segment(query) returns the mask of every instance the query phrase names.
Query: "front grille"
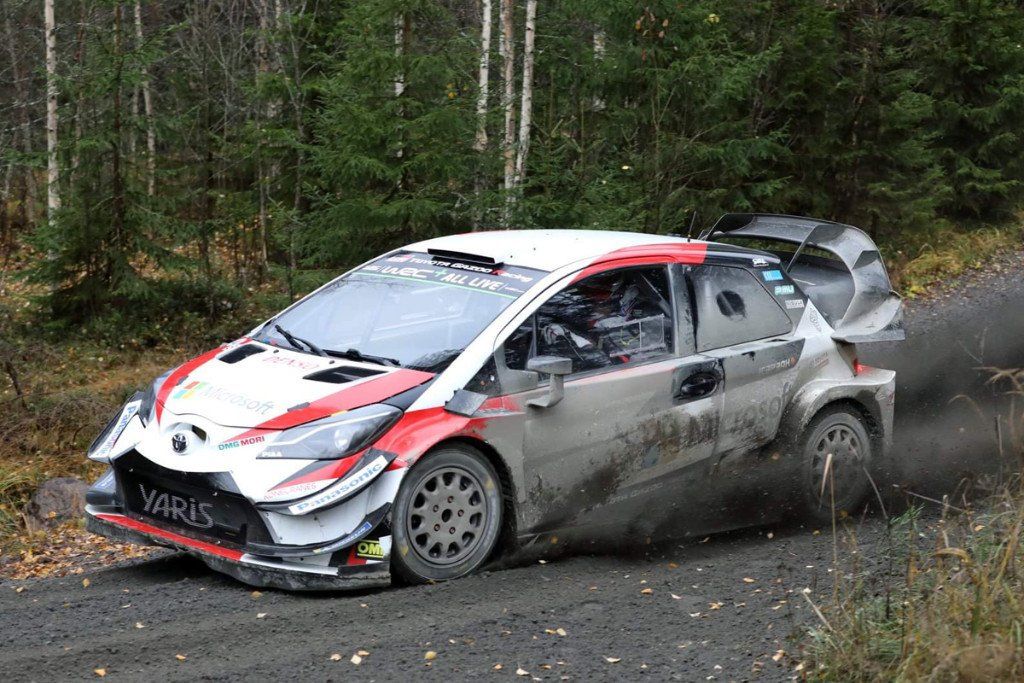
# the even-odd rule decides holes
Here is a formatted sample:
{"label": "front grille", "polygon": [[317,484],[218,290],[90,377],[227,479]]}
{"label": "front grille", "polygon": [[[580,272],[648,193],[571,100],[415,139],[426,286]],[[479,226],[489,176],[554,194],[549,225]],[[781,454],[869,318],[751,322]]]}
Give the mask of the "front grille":
{"label": "front grille", "polygon": [[228,476],[222,473],[214,474],[177,472],[151,463],[135,451],[115,460],[115,470],[121,495],[127,514],[162,528],[187,536],[241,549],[249,542],[269,542],[269,535],[258,513],[248,500],[235,491],[227,490],[234,487]]}

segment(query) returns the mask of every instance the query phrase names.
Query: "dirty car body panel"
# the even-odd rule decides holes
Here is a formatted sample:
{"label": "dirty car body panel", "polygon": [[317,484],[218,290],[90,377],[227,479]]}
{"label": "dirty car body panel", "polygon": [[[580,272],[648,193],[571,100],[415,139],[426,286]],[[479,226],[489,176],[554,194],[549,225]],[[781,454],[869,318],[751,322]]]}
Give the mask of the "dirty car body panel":
{"label": "dirty car body panel", "polygon": [[[870,427],[875,453],[883,455],[891,442],[894,372],[859,365],[855,345],[902,335],[899,304],[871,241],[854,228],[808,219],[741,214],[722,218],[718,233],[740,238],[776,239],[798,247],[793,253],[765,251],[709,241],[630,233],[544,230],[479,233],[431,239],[382,255],[331,281],[251,332],[175,368],[129,401],[90,447],[89,457],[111,465],[87,496],[88,528],[119,540],[178,548],[249,584],[300,590],[386,584],[394,546],[393,505],[408,471],[444,444],[473,445],[498,471],[509,514],[502,550],[551,538],[632,538],[670,531],[699,532],[769,521],[778,515],[800,476],[790,444],[827,405],[853,405]],[[815,261],[832,249],[835,261]]]}

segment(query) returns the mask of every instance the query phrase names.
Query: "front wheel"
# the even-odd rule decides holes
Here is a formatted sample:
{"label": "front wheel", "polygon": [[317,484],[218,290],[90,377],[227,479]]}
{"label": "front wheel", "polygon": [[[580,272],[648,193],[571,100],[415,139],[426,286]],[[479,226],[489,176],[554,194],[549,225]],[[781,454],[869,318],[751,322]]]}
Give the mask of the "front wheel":
{"label": "front wheel", "polygon": [[494,468],[476,449],[461,445],[444,447],[423,457],[404,478],[397,494],[392,517],[394,544],[391,559],[392,572],[397,578],[413,583],[448,580],[464,576],[481,566],[491,555],[497,543],[502,525],[503,504],[500,483]]}
{"label": "front wheel", "polygon": [[802,441],[804,496],[806,514],[813,522],[825,524],[836,514],[851,513],[862,503],[870,486],[869,475],[872,459],[871,441],[863,419],[850,408],[840,406],[820,412],[811,422]]}

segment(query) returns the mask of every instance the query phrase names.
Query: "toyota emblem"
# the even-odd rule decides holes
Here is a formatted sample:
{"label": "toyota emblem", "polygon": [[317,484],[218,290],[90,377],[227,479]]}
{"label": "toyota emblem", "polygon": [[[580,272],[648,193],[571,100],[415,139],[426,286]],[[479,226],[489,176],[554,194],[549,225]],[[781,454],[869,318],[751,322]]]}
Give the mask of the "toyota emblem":
{"label": "toyota emblem", "polygon": [[178,454],[184,454],[188,448],[188,439],[186,434],[182,432],[177,432],[171,438],[171,446],[173,451]]}

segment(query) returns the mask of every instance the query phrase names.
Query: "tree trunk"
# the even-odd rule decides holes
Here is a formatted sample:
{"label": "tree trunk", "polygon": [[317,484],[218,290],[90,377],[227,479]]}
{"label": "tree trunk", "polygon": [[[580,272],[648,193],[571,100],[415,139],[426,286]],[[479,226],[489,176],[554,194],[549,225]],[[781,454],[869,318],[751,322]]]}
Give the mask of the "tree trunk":
{"label": "tree trunk", "polygon": [[481,40],[478,82],[478,93],[476,105],[477,129],[474,147],[477,152],[485,151],[488,139],[487,130],[487,117],[489,86],[489,76],[492,24],[492,5],[491,0],[482,0]]}
{"label": "tree trunk", "polygon": [[519,138],[515,170],[515,192],[511,195],[515,201],[523,183],[530,142],[532,115],[534,60],[535,32],[537,0],[527,0],[524,37],[523,72],[520,111],[520,117]]}
{"label": "tree trunk", "polygon": [[514,104],[515,82],[514,39],[514,0],[501,0],[500,8],[502,31],[500,50],[503,63],[503,86],[502,106],[504,113],[504,135],[502,148],[504,160],[504,178],[503,187],[506,193],[506,203],[502,223],[507,228],[511,218],[511,207],[509,197],[514,187],[515,155],[515,113]]}
{"label": "tree trunk", "polygon": [[[127,243],[125,232],[126,205],[121,152],[122,124],[122,85],[124,60],[123,56],[122,27],[123,22],[121,1],[117,1],[114,8],[114,46],[115,70],[113,88],[112,139],[111,143],[112,159],[111,177],[112,189],[112,212],[115,252],[119,256],[123,254]],[[110,275],[115,276],[111,270]]]}
{"label": "tree trunk", "polygon": [[[151,197],[155,195],[156,134],[155,130],[153,101],[147,69],[143,65],[140,84],[145,118],[147,155],[146,160],[146,177],[147,195]],[[143,26],[141,4],[141,0],[135,0],[134,7],[135,34],[137,50],[143,47]]]}
{"label": "tree trunk", "polygon": [[[599,64],[604,62],[606,51],[606,32],[599,28],[594,30],[593,35],[593,53],[595,62]],[[592,104],[595,111],[603,111],[606,105],[604,100],[599,94],[594,96]]]}
{"label": "tree trunk", "polygon": [[[19,134],[22,151],[27,157],[31,157],[32,151],[31,126],[27,93],[24,82],[17,53],[15,49],[14,36],[9,15],[5,19],[5,37],[11,61],[12,73],[19,110]],[[24,219],[29,226],[34,226],[36,222],[36,204],[38,197],[38,192],[34,170],[30,167],[24,167],[25,198],[23,203]]]}
{"label": "tree trunk", "polygon": [[47,194],[48,220],[53,220],[55,212],[60,208],[58,153],[58,96],[57,81],[56,32],[54,10],[54,0],[44,0],[45,47],[47,95],[47,121],[46,126],[48,159]]}

